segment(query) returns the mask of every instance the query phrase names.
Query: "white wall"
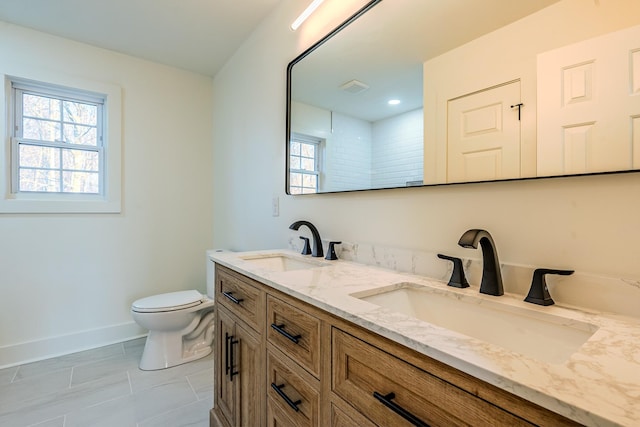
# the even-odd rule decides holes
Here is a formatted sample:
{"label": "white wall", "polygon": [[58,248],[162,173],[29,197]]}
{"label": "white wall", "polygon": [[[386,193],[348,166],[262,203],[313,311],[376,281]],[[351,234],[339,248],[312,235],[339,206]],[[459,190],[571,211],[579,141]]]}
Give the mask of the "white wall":
{"label": "white wall", "polygon": [[[285,71],[288,63],[332,25],[321,26],[311,20],[295,34],[287,27],[301,10],[297,0],[284,0],[276,12],[266,19],[214,80],[214,159],[215,210],[213,218],[214,246],[244,250],[286,247],[291,231],[286,228],[294,220],[306,218],[317,225],[323,238],[470,255],[468,250],[457,247],[457,240],[467,228],[477,227],[489,230],[497,243],[501,261],[537,266],[566,268],[638,279],[640,275],[639,249],[640,174],[631,174],[431,187],[306,196],[288,196],[284,195],[285,111]],[[280,217],[271,216],[271,198],[280,197]],[[611,2],[589,2],[589,7],[600,7]],[[327,14],[318,14],[313,19],[327,18]]]}
{"label": "white wall", "polygon": [[36,69],[119,85],[122,89],[122,141],[123,145],[122,212],[117,214],[1,214],[0,220],[0,366],[117,341],[143,332],[132,321],[129,311],[132,300],[155,293],[193,288],[205,291],[205,252],[212,242],[212,152],[211,145],[212,83],[211,78],[156,64],[0,22],[0,72],[18,76]]}

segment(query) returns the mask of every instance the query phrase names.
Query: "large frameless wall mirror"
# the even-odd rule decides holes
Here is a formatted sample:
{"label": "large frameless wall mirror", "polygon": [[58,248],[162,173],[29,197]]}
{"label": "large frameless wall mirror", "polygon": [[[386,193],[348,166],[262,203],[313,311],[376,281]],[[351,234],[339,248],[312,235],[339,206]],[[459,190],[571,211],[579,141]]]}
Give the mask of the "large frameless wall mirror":
{"label": "large frameless wall mirror", "polygon": [[373,1],[335,31],[289,64],[288,75],[287,154],[287,194],[334,192],[442,184],[618,172],[640,170],[640,3],[636,0],[428,0]]}

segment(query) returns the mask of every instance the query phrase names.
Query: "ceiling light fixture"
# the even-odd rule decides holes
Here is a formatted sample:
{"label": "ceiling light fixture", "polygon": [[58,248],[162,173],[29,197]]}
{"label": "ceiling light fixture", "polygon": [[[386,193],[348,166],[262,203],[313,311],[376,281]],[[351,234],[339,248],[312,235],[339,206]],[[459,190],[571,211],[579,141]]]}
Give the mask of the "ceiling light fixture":
{"label": "ceiling light fixture", "polygon": [[397,105],[401,103],[401,101],[397,99],[392,99],[388,101],[388,104],[391,105]]}
{"label": "ceiling light fixture", "polygon": [[298,17],[291,25],[291,29],[294,31],[311,15],[324,0],[314,0]]}

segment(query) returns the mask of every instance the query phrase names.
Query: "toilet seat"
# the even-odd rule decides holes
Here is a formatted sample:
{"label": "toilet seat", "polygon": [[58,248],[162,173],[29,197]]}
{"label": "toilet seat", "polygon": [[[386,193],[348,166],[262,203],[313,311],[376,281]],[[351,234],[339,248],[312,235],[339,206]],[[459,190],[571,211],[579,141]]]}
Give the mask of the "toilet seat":
{"label": "toilet seat", "polygon": [[182,291],[160,294],[136,300],[132,305],[132,311],[143,313],[165,312],[181,310],[202,304],[204,296],[195,290],[189,290],[187,291]]}

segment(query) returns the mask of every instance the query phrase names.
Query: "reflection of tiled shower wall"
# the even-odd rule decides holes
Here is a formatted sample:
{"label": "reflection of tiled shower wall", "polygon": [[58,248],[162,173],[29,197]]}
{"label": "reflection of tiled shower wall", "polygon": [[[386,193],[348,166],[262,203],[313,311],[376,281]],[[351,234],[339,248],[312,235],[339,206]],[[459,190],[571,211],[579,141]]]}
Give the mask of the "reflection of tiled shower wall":
{"label": "reflection of tiled shower wall", "polygon": [[321,191],[337,191],[347,189],[356,189],[369,188],[371,183],[371,123],[369,122],[333,112],[332,121],[333,134],[327,138],[324,158],[326,162],[323,169],[325,173],[323,177]]}
{"label": "reflection of tiled shower wall", "polygon": [[423,109],[418,109],[373,123],[372,174],[372,187],[396,187],[405,186],[407,181],[423,181]]}

